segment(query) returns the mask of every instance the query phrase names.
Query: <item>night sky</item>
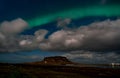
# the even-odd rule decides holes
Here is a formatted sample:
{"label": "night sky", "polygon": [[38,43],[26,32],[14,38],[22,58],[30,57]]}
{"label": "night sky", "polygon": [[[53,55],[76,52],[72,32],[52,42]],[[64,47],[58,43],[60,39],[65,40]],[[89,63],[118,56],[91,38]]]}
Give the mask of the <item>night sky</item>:
{"label": "night sky", "polygon": [[38,61],[43,59],[44,57],[49,56],[65,56],[71,60],[82,63],[105,63],[120,62],[120,8],[120,0],[0,0],[0,62],[18,63],[25,62]]}

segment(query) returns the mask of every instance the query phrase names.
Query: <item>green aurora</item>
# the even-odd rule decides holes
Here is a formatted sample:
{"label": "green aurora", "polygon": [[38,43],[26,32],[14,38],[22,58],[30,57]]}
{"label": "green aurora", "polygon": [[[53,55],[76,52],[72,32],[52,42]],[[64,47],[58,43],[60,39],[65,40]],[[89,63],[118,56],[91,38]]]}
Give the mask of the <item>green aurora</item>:
{"label": "green aurora", "polygon": [[78,8],[69,9],[62,11],[60,11],[55,13],[51,13],[47,15],[48,14],[44,15],[40,15],[31,19],[25,20],[29,23],[30,27],[39,26],[37,25],[41,26],[40,25],[48,23],[53,21],[60,17],[61,18],[70,18],[74,19],[81,18],[89,16],[104,16],[108,17],[113,16],[118,16],[119,18],[120,14],[120,5],[104,5],[106,6],[102,5],[104,6],[93,6]]}

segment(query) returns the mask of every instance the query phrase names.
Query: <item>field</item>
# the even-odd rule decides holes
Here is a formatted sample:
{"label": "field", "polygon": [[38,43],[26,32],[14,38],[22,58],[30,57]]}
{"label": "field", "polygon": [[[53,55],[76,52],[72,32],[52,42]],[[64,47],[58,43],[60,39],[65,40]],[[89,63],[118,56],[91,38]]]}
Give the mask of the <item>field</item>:
{"label": "field", "polygon": [[37,65],[21,64],[0,64],[0,78],[120,78],[120,69],[105,68],[89,67],[83,67],[67,66],[51,65]]}

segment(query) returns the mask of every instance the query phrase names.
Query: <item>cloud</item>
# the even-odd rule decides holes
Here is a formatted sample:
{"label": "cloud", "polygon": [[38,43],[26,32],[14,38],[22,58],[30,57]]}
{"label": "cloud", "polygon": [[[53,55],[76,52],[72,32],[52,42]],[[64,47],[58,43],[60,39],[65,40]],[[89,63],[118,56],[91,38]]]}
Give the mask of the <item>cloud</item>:
{"label": "cloud", "polygon": [[[120,19],[113,21],[107,20],[100,22],[95,22],[89,25],[85,26],[80,26],[79,28],[73,29],[62,29],[55,32],[50,35],[49,36],[47,39],[45,37],[46,35],[49,31],[42,29],[38,30],[33,34],[35,35],[19,35],[19,33],[26,29],[28,24],[23,20],[19,18],[20,19],[16,19],[10,22],[3,22],[0,27],[0,52],[11,52],[22,51],[39,49],[45,51],[62,51],[66,52],[73,51],[77,51],[81,50],[95,52],[104,52],[119,51],[120,49],[120,28]],[[10,29],[9,31],[9,27]]]}
{"label": "cloud", "polygon": [[[70,19],[66,19],[59,22],[63,29],[57,31],[53,33],[46,39],[45,37],[48,32],[49,32],[48,30],[40,29],[35,32],[34,35],[20,35],[19,33],[23,31],[27,28],[28,24],[23,20],[19,18],[9,22],[5,22],[1,23],[0,28],[0,52],[17,52],[29,51],[39,49],[45,51],[60,51],[67,52],[61,56],[65,56],[68,58],[72,60],[84,62],[89,63],[104,63],[119,62],[120,54],[120,31],[120,19],[113,21],[107,20],[100,22],[95,22],[90,24],[86,26],[81,26],[78,28],[72,29],[70,28],[66,29],[63,27],[68,27],[66,26],[70,23]],[[24,56],[20,58],[29,59],[38,59],[41,57],[36,56],[24,57]]]}
{"label": "cloud", "polygon": [[43,41],[45,37],[45,35],[49,32],[47,30],[41,29],[39,30],[34,33],[36,41],[39,42]]}
{"label": "cloud", "polygon": [[47,30],[41,29],[35,32],[34,35],[20,35],[19,33],[23,31],[25,30],[23,29],[26,29],[28,25],[27,22],[26,22],[23,20],[19,18],[17,19],[16,19],[10,22],[5,22],[1,23],[0,30],[0,52],[12,52],[25,51],[29,51],[38,49],[39,44],[46,39],[44,38],[45,36],[48,32]]}
{"label": "cloud", "polygon": [[41,44],[44,40],[45,42],[45,35],[49,32],[47,30],[41,29],[39,30],[37,30],[32,37],[32,35],[23,35],[20,41],[19,42],[20,48],[21,46],[23,50],[32,50],[39,49],[40,42]]}
{"label": "cloud", "polygon": [[9,21],[3,21],[5,22],[1,23],[0,27],[0,31],[5,34],[17,34],[21,32],[26,28],[27,28],[28,25],[29,24],[20,18],[19,18],[17,19],[16,19],[12,21],[8,22]]}
{"label": "cloud", "polygon": [[119,19],[115,21],[106,20],[102,22],[95,22],[89,25],[85,26],[81,26],[77,29],[72,29],[66,30],[68,29],[63,29],[53,33],[53,34],[49,36],[49,37],[44,43],[40,43],[40,44],[39,48],[43,50],[54,51],[63,51],[80,50],[97,51],[111,51],[120,50],[120,33],[119,35],[120,31],[120,19]]}
{"label": "cloud", "polygon": [[1,40],[5,39],[5,37],[0,31],[0,40],[3,39]]}
{"label": "cloud", "polygon": [[22,19],[21,18],[17,18],[19,19],[16,19],[10,22],[6,21],[2,23],[1,22],[0,29],[0,52],[13,52],[22,51],[26,51],[26,50],[28,51],[38,49],[39,43],[45,40],[44,38],[48,31],[43,29],[41,29],[35,32],[34,35],[22,35],[18,34],[25,30],[28,26],[28,23]]}
{"label": "cloud", "polygon": [[20,39],[18,38],[20,38],[18,34],[24,30],[26,27],[27,29],[28,23],[23,20],[24,19],[19,18],[17,19],[16,19],[10,22],[6,21],[0,24],[0,52],[13,52],[21,50],[21,46],[20,48],[19,43]]}
{"label": "cloud", "polygon": [[93,58],[93,53],[89,52],[91,51],[86,51],[80,50],[82,51],[70,51],[70,52],[63,55],[61,56],[64,56],[70,59],[82,58],[86,58],[89,59]]}
{"label": "cloud", "polygon": [[104,52],[95,52],[80,50],[82,51],[72,51],[68,53],[63,54],[62,56],[64,56],[70,59],[78,62],[91,63],[108,63],[117,62],[115,63],[120,62],[120,58],[119,60],[120,56],[120,55],[114,52],[102,53]]}
{"label": "cloud", "polygon": [[69,18],[63,19],[59,18],[57,22],[57,27],[64,28],[71,23],[72,20]]}

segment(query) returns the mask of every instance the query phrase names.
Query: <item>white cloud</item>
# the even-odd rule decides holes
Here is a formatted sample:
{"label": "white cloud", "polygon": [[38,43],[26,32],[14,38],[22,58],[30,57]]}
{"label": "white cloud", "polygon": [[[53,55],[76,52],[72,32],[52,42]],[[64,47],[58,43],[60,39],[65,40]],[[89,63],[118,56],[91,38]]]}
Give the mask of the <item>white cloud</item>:
{"label": "white cloud", "polygon": [[23,40],[21,41],[20,42],[20,46],[31,45],[33,43],[31,41],[27,40]]}
{"label": "white cloud", "polygon": [[42,29],[37,31],[33,34],[35,34],[35,38],[37,42],[39,42],[43,41],[45,36],[48,32],[47,30]]}
{"label": "white cloud", "polygon": [[[73,29],[69,30],[65,30],[67,29],[57,31],[53,33],[53,34],[49,36],[48,40],[45,42],[44,43],[44,49],[42,45],[41,44],[40,49],[47,50],[54,50],[58,51],[62,50],[66,51],[73,50],[82,50],[99,51],[106,51],[119,50],[120,42],[120,33],[119,35],[120,31],[120,19],[119,19],[115,21],[112,21],[108,20],[101,22],[96,22],[91,24],[87,26],[82,26],[77,29],[71,30]],[[49,47],[50,45],[52,47]],[[49,42],[49,46],[48,45]],[[45,45],[46,43],[46,47]]]}
{"label": "white cloud", "polygon": [[10,22],[6,21],[2,23],[1,22],[0,29],[0,52],[13,52],[20,51],[22,49],[19,45],[20,37],[16,34],[18,34],[24,30],[26,28],[27,28],[28,25],[27,22],[26,22],[20,18],[16,19]]}
{"label": "white cloud", "polygon": [[[79,28],[72,30],[74,29],[65,29],[59,30],[55,32],[48,37],[48,39],[45,39],[45,37],[48,32],[47,30],[41,29],[35,32],[34,35],[35,36],[29,35],[18,35],[18,33],[22,32],[27,26],[28,25],[24,20],[20,19],[17,19],[10,22],[5,22],[1,24],[0,30],[3,30],[1,31],[0,32],[0,51],[3,52],[11,52],[27,50],[31,50],[38,49],[50,51],[75,51],[79,50],[94,51],[113,51],[120,50],[120,30],[120,19],[114,21],[106,20],[102,22],[95,22],[89,25],[85,26],[80,26]],[[9,31],[9,27],[10,29]],[[10,26],[9,25],[10,23]]]}
{"label": "white cloud", "polygon": [[[51,51],[59,51],[70,52],[63,55],[61,56],[65,56],[69,58],[70,59],[78,59],[79,61],[81,60],[89,62],[90,60],[94,62],[101,62],[99,61],[106,62],[119,62],[120,55],[118,51],[120,50],[120,19],[113,21],[108,20],[101,22],[95,22],[89,25],[85,26],[80,26],[79,28],[72,30],[74,29],[65,29],[59,30],[51,34],[48,38],[49,39],[45,39],[45,37],[48,32],[47,30],[41,29],[35,32],[34,35],[17,35],[21,32],[26,28],[28,24],[24,20],[20,19],[17,19],[10,22],[3,22],[0,26],[0,52],[15,52],[20,51],[33,50],[37,49]],[[68,25],[70,20],[68,19],[64,20],[63,21],[64,25]],[[26,58],[36,59],[40,57],[37,56],[33,56],[29,57]],[[115,52],[110,52],[113,51]],[[25,58],[27,57],[22,57]]]}
{"label": "white cloud", "polygon": [[28,25],[29,24],[20,18],[19,18],[17,19],[16,19],[12,21],[8,22],[9,21],[6,21],[2,23],[1,23],[0,27],[0,31],[5,34],[17,34],[23,31]]}

